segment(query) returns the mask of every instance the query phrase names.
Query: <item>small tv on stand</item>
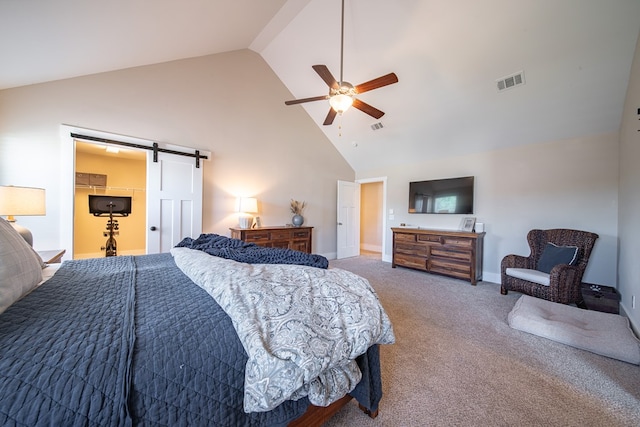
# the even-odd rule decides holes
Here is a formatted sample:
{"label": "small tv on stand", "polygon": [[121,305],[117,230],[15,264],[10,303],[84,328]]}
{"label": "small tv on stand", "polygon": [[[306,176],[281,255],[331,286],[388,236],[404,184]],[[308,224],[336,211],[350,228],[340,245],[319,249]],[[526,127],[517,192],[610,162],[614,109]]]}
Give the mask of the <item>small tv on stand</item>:
{"label": "small tv on stand", "polygon": [[95,216],[102,216],[109,215],[127,217],[131,212],[131,196],[118,196],[96,195],[89,195],[89,212]]}

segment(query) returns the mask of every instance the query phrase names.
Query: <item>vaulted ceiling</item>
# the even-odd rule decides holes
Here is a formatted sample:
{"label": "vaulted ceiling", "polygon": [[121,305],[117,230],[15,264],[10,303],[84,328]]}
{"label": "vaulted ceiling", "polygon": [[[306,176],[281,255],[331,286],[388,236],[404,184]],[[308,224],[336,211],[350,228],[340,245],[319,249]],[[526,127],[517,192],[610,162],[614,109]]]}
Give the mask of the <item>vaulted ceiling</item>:
{"label": "vaulted ceiling", "polygon": [[[400,82],[362,94],[359,99],[387,113],[379,120],[351,108],[329,126],[322,125],[329,107],[325,100],[285,108],[304,108],[356,171],[474,152],[616,131],[619,127],[633,55],[640,28],[640,1],[636,0],[372,0],[345,0],[344,79],[355,85],[395,71]],[[6,0],[0,1],[0,89],[246,48],[259,52],[296,99],[328,94],[328,87],[311,67],[324,63],[338,80],[340,75],[340,0],[175,0],[112,0],[104,3],[79,0],[29,1]],[[524,84],[498,92],[496,80],[523,71]]]}

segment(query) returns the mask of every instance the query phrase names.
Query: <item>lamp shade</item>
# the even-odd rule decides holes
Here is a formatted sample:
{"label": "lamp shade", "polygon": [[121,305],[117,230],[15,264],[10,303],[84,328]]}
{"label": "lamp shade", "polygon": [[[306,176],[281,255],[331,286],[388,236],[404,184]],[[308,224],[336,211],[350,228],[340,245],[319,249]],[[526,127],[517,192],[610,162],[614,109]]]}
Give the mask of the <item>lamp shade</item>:
{"label": "lamp shade", "polygon": [[6,215],[11,217],[16,216],[39,216],[46,215],[45,190],[41,188],[10,186],[0,186],[0,215]]}
{"label": "lamp shade", "polygon": [[238,201],[238,206],[237,211],[241,213],[256,213],[258,212],[257,205],[257,199],[255,198],[239,198]]}

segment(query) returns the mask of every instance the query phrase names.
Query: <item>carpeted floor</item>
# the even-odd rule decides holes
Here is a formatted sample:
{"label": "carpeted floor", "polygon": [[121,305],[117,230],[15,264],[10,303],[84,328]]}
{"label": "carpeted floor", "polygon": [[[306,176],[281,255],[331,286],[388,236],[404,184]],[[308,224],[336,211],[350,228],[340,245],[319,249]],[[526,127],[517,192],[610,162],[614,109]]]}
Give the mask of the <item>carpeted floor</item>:
{"label": "carpeted floor", "polygon": [[381,346],[383,385],[384,394],[378,418],[372,420],[362,413],[353,402],[339,412],[326,426],[573,426],[640,426],[640,367],[594,354],[510,328],[506,317],[521,294],[512,291],[506,296],[500,295],[498,284],[481,282],[475,287],[466,282],[403,268],[392,269],[390,263],[382,262],[378,253],[358,257],[331,261],[330,266],[352,271],[368,279],[378,294],[393,323],[397,342],[393,345]]}

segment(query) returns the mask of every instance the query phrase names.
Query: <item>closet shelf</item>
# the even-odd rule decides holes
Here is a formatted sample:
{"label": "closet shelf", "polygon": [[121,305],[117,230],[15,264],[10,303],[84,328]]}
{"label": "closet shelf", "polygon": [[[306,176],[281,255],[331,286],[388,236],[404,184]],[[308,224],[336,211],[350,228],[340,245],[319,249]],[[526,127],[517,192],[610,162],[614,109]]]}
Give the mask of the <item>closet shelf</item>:
{"label": "closet shelf", "polygon": [[76,185],[75,188],[87,189],[100,190],[108,190],[129,191],[140,191],[144,192],[147,190],[143,188],[117,187],[107,186],[78,185]]}

